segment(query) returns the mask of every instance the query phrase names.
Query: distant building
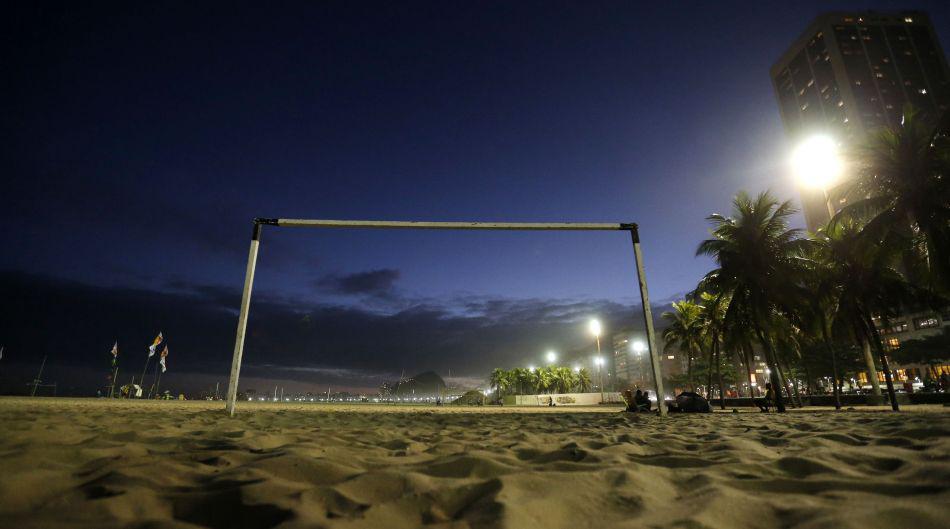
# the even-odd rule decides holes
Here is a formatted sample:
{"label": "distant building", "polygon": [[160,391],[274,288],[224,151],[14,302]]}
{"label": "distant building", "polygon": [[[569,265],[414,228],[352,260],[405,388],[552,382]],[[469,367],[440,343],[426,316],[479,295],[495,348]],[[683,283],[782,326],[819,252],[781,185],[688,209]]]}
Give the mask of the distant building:
{"label": "distant building", "polygon": [[[611,337],[610,369],[612,376],[613,389],[620,390],[630,387],[639,387],[649,390],[654,386],[651,360],[649,351],[646,347],[646,334],[643,330],[624,329],[615,333]],[[685,357],[677,352],[662,353],[665,345],[660,334],[661,330],[657,330],[656,352],[661,360],[661,372],[665,378],[685,372]],[[644,348],[638,352],[634,345],[638,341],[643,343]]]}
{"label": "distant building", "polygon": [[[868,131],[885,126],[894,126],[900,124],[902,108],[907,101],[930,115],[937,115],[950,109],[950,70],[929,18],[922,12],[883,13],[875,12],[833,12],[819,15],[773,66],[770,73],[786,133],[793,145],[813,134],[825,132],[846,145],[863,137]],[[813,232],[830,218],[823,191],[802,190],[802,206],[808,229]],[[844,204],[836,203],[831,205],[836,211]]]}

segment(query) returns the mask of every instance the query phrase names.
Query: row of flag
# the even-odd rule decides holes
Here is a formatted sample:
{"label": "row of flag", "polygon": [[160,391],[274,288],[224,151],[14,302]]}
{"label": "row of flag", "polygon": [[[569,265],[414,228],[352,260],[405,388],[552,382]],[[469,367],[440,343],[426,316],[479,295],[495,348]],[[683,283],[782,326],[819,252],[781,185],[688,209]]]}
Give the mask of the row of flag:
{"label": "row of flag", "polygon": [[[163,345],[164,339],[162,332],[159,332],[153,342],[148,348],[149,351],[147,359],[149,359],[155,355],[159,345]],[[167,346],[165,344],[160,353],[160,358],[159,363],[163,374],[167,369],[166,362],[166,358],[169,351]],[[111,351],[112,357],[112,365],[114,368],[117,364],[117,360],[119,352],[117,342],[116,340]]]}

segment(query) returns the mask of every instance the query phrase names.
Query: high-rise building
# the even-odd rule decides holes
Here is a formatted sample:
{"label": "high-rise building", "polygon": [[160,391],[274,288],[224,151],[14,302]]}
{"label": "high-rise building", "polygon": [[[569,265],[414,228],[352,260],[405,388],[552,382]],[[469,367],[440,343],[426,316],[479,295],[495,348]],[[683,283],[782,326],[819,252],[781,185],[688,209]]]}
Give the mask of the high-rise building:
{"label": "high-rise building", "polygon": [[[786,132],[793,145],[814,134],[828,134],[843,146],[861,139],[869,130],[900,124],[902,107],[909,102],[926,113],[938,115],[950,109],[950,70],[929,18],[922,12],[883,13],[873,12],[833,12],[820,15],[790,47],[771,69],[771,77]],[[830,212],[824,191],[802,189],[803,211],[808,229],[814,231],[829,219]],[[831,209],[839,209],[842,203],[830,204]]]}

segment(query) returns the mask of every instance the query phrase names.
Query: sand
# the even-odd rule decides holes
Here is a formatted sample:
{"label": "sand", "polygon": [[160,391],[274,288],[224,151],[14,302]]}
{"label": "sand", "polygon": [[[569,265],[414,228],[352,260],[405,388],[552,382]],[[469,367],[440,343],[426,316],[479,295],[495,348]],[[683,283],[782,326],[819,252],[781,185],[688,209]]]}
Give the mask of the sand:
{"label": "sand", "polygon": [[914,413],[800,411],[787,414],[723,413],[662,418],[624,414],[615,409],[509,409],[241,404],[239,416],[228,419],[221,403],[0,398],[0,528],[117,527],[295,528],[300,527],[365,528],[439,527],[578,528],[644,527],[711,528],[945,528],[950,518],[950,415],[940,408]]}

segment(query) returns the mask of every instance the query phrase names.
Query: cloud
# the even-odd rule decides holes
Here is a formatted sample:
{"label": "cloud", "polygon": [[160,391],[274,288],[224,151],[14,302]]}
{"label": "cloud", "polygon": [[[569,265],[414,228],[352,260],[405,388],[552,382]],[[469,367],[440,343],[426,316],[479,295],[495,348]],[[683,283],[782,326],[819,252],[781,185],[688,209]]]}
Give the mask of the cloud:
{"label": "cloud", "polygon": [[327,275],[316,282],[317,287],[324,291],[348,296],[359,295],[365,295],[379,297],[385,297],[392,296],[395,284],[401,275],[398,269],[378,269],[346,275]]}
{"label": "cloud", "polygon": [[[402,372],[415,373],[428,370],[470,381],[483,379],[493,367],[514,367],[536,360],[540,351],[555,347],[567,361],[570,354],[588,354],[592,344],[586,332],[586,319],[596,315],[612,330],[643,328],[639,307],[606,300],[549,299],[506,299],[469,296],[419,301],[405,299],[392,312],[373,311],[363,305],[320,304],[281,297],[259,290],[252,301],[246,340],[243,374],[263,380],[294,380],[303,385],[372,388]],[[103,287],[19,272],[0,272],[0,288],[7,301],[0,306],[0,333],[6,347],[4,362],[36,365],[48,354],[49,365],[81,367],[103,378],[109,369],[111,343],[119,340],[121,373],[139,374],[147,355],[147,346],[157,330],[163,331],[169,342],[169,382],[186,373],[226,380],[231,358],[240,292],[234,288],[174,281],[160,291],[119,287]],[[380,279],[357,284],[359,291],[378,291],[393,281]],[[102,380],[89,380],[86,387],[95,388]],[[657,316],[665,307],[654,307]],[[391,279],[399,274],[380,274]]]}

